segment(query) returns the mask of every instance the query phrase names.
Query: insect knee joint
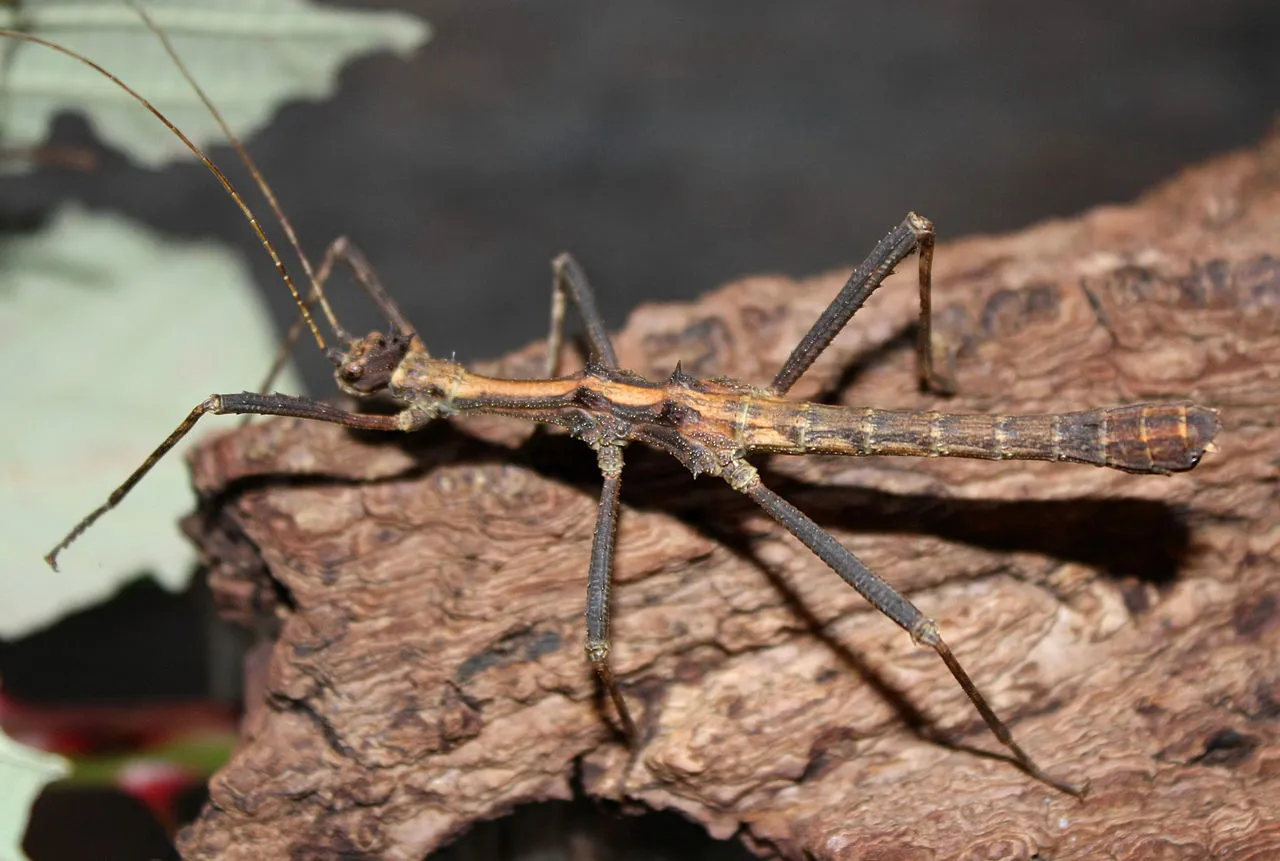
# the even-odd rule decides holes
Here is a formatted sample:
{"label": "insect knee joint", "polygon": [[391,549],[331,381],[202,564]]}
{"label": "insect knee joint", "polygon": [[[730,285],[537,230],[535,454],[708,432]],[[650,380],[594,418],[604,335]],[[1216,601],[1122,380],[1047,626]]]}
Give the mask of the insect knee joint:
{"label": "insect knee joint", "polygon": [[918,645],[934,648],[942,641],[936,621],[924,617],[911,628],[910,634],[914,642]]}
{"label": "insect knee joint", "polygon": [[735,459],[725,464],[722,474],[727,483],[736,491],[744,493],[760,483],[758,471],[754,467],[742,460]]}
{"label": "insect knee joint", "polygon": [[621,447],[617,445],[602,445],[597,449],[598,465],[603,476],[607,478],[616,478],[620,476],[623,464]]}

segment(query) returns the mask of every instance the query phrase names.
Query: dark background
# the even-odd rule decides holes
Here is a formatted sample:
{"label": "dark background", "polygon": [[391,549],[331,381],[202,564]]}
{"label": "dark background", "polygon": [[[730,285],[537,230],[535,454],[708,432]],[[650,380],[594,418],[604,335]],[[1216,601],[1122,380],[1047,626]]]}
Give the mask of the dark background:
{"label": "dark background", "polygon": [[[288,107],[250,146],[314,255],[337,234],[348,233],[363,248],[434,352],[467,360],[494,356],[545,335],[552,256],[568,248],[585,264],[614,329],[639,302],[686,299],[742,275],[765,271],[804,275],[856,262],[910,208],[935,220],[943,240],[969,233],[1004,231],[1102,203],[1124,201],[1184,166],[1264,135],[1280,97],[1280,5],[1271,0],[1157,0],[1101,5],[1069,0],[881,3],[648,0],[637,2],[442,0],[399,4],[423,14],[436,36],[411,62],[372,57],[348,67],[335,101]],[[199,593],[173,597],[142,585],[116,601],[27,640],[0,645],[0,669],[11,692],[74,699],[171,695],[198,696],[226,688],[226,669],[211,660]],[[197,165],[145,173],[108,154],[101,170],[85,175],[48,171],[0,182],[0,215],[26,215],[67,196],[133,216],[177,236],[218,236],[245,250],[283,328],[294,312],[269,262],[217,184]],[[314,393],[329,394],[328,366],[303,344],[304,373]],[[343,301],[342,312],[356,331],[379,322],[359,301]],[[84,124],[71,117],[58,123],[58,142],[84,142]],[[226,380],[226,392],[252,386],[256,380]]]}
{"label": "dark background", "polygon": [[[1280,93],[1280,5],[1268,0],[1156,0],[1098,5],[1069,0],[881,3],[646,0],[622,3],[445,0],[404,4],[432,22],[436,37],[409,63],[385,57],[361,60],[346,70],[337,100],[289,107],[250,146],[313,254],[344,232],[364,249],[435,353],[467,360],[493,356],[545,336],[551,257],[567,248],[585,264],[613,328],[640,302],[689,298],[742,275],[766,271],[809,274],[858,261],[911,208],[935,220],[942,238],[1018,228],[1038,219],[1128,199],[1187,164],[1257,139],[1267,128]],[[87,176],[50,172],[0,185],[5,206],[26,207],[68,195],[183,235],[216,235],[243,248],[282,321],[293,319],[287,294],[235,208],[204,169],[192,164],[154,174],[115,164]],[[313,391],[329,393],[328,366],[301,349]],[[83,125],[72,119],[59,124],[59,139],[79,140]],[[233,156],[221,148],[217,160],[234,169]],[[228,391],[257,382],[228,379]],[[378,323],[371,313],[348,328]]]}

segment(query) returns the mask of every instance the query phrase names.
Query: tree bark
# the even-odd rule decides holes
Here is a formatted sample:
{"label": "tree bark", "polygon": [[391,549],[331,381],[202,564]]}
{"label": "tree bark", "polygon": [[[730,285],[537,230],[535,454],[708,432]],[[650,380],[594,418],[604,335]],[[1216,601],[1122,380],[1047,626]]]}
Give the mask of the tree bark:
{"label": "tree bark", "polygon": [[[209,804],[180,840],[184,858],[419,858],[468,829],[521,803],[584,794],[622,802],[627,810],[676,809],[721,837],[737,835],[762,858],[1271,858],[1280,855],[1280,457],[1280,138],[1190,171],[1128,206],[1111,206],[1007,236],[943,243],[936,252],[936,327],[952,357],[959,394],[947,400],[916,392],[913,380],[914,265],[890,280],[798,385],[792,396],[879,407],[1010,413],[1052,412],[1182,396],[1222,410],[1218,449],[1187,475],[1142,477],[1081,465],[896,458],[777,458],[759,461],[764,479],[937,619],[952,648],[1027,750],[1056,777],[1092,784],[1084,803],[1053,791],[1011,766],[933,652],[920,649],[763,514],[717,479],[692,479],[676,464],[636,445],[628,451],[613,600],[615,670],[642,729],[636,749],[625,747],[582,651],[585,582],[599,483],[591,450],[567,438],[496,418],[444,423],[411,437],[360,435],[297,420],[266,421],[210,439],[192,457],[202,508],[190,522],[225,614],[271,634],[252,678],[240,749],[212,781]],[[696,376],[728,375],[763,386],[848,275],[844,269],[801,282],[761,276],[722,288],[694,304],[641,307],[615,339],[623,366],[660,380],[677,364]],[[542,349],[536,345],[485,370],[536,377]]]}

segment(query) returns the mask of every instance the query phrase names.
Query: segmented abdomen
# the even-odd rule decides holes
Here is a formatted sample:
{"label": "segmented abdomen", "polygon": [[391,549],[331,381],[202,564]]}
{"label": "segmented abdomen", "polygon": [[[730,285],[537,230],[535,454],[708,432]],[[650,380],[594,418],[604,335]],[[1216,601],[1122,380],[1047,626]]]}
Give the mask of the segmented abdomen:
{"label": "segmented abdomen", "polygon": [[1081,462],[1139,473],[1166,473],[1192,469],[1199,461],[1219,428],[1217,411],[1186,402],[1138,404],[1051,415],[1001,416],[844,408],[797,403],[798,432],[793,440],[797,452],[961,457]]}

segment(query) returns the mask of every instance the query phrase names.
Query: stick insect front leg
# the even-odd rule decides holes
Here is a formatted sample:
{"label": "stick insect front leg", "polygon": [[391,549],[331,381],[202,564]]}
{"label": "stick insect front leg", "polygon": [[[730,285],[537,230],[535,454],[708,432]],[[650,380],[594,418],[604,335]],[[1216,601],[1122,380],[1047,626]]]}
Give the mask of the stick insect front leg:
{"label": "stick insect front leg", "polygon": [[[619,505],[620,477],[623,465],[622,444],[610,443],[598,447],[598,462],[604,479],[594,535],[588,578],[585,651],[617,712],[625,735],[632,743],[638,737],[635,724],[613,674],[609,663],[610,639],[610,600],[614,552]],[[566,297],[576,307],[585,329],[590,361],[610,369],[619,369],[618,358],[595,300],[594,293],[580,264],[569,253],[563,253],[553,260],[553,281],[550,330],[547,349],[546,378],[554,378],[558,373],[563,344]]]}
{"label": "stick insect front leg", "polygon": [[862,264],[857,267],[836,297],[797,345],[777,374],[770,388],[777,395],[786,394],[850,320],[867,299],[893,271],[895,266],[914,250],[918,250],[919,272],[920,315],[917,345],[918,374],[921,387],[942,394],[950,394],[954,390],[951,382],[935,370],[933,362],[931,307],[931,273],[935,231],[930,221],[914,213],[908,213],[904,220],[880,241]]}
{"label": "stick insect front leg", "polygon": [[61,541],[45,557],[45,561],[56,571],[58,555],[71,544],[101,517],[119,504],[136,484],[173,448],[191,431],[201,417],[207,414],[269,415],[304,418],[338,424],[354,429],[390,431],[412,429],[397,416],[369,415],[348,412],[323,402],[301,397],[278,394],[246,393],[211,395],[193,408],[187,416],[129,477],[112,492],[107,500],[79,521]]}

